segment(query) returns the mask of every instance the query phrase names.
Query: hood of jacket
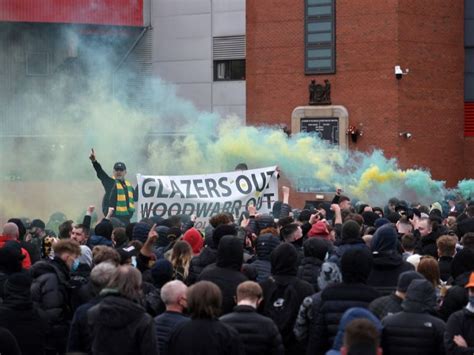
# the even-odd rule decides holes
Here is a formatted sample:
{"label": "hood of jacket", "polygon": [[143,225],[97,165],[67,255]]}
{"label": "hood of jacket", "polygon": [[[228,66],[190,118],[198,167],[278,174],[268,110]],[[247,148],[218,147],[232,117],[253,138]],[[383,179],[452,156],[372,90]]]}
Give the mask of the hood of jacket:
{"label": "hood of jacket", "polygon": [[409,286],[406,293],[406,297],[402,304],[402,309],[407,312],[416,313],[425,313],[434,311],[436,304],[436,296],[435,291],[433,285],[429,281],[417,279],[412,281]]}
{"label": "hood of jacket", "polygon": [[271,269],[272,275],[283,275],[296,276],[297,272],[297,268],[298,256],[296,249],[292,244],[288,243],[281,243],[271,254]]}
{"label": "hood of jacket", "polygon": [[233,236],[223,236],[219,243],[217,254],[216,265],[219,267],[240,271],[242,266],[243,260],[243,242],[240,238]]}
{"label": "hood of jacket", "polygon": [[124,297],[116,295],[107,295],[97,306],[97,314],[96,321],[100,324],[110,328],[121,328],[126,327],[141,317],[142,317],[146,310],[140,305]]}
{"label": "hood of jacket", "polygon": [[343,345],[344,336],[345,330],[348,324],[352,321],[356,319],[366,319],[370,321],[376,328],[381,335],[382,330],[382,326],[381,321],[368,310],[360,307],[353,307],[346,310],[342,317],[338,327],[338,331],[333,344],[332,349],[339,350]]}
{"label": "hood of jacket", "polygon": [[388,252],[397,250],[398,239],[397,232],[391,225],[385,225],[376,230],[376,231],[371,242],[371,249],[373,253],[377,253]]}
{"label": "hood of jacket", "polygon": [[100,235],[92,235],[88,240],[87,244],[92,250],[94,246],[103,245],[113,247],[113,244],[111,240],[104,237]]}
{"label": "hood of jacket", "polygon": [[62,259],[56,257],[52,260],[43,260],[36,263],[31,266],[30,270],[30,274],[33,279],[35,279],[42,275],[51,273],[55,273],[59,278],[60,282],[67,283],[69,280],[69,276],[70,272],[68,267]]}
{"label": "hood of jacket", "polygon": [[463,274],[474,271],[474,251],[469,249],[463,249],[457,253],[454,258],[451,264],[451,274],[454,279]]}
{"label": "hood of jacket", "polygon": [[325,260],[326,255],[329,251],[330,246],[328,242],[323,239],[315,237],[317,238],[310,238],[306,240],[303,244],[303,251],[305,257],[313,257],[318,259],[321,261]]}
{"label": "hood of jacket", "polygon": [[256,243],[256,254],[258,258],[258,259],[270,261],[270,256],[272,252],[280,243],[280,242],[279,238],[274,236],[270,233],[266,233],[266,234],[261,235],[257,238]]}

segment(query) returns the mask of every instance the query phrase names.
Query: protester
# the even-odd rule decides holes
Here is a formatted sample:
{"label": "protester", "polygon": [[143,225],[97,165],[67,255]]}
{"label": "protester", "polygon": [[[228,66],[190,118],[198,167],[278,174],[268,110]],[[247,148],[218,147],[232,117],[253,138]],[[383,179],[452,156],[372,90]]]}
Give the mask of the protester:
{"label": "protester", "polygon": [[255,267],[257,273],[256,280],[258,282],[262,282],[268,278],[271,274],[271,266],[270,257],[272,252],[280,243],[279,238],[275,236],[270,233],[266,233],[257,237],[255,245],[255,251],[256,259],[251,265]]}
{"label": "protester", "polygon": [[447,355],[470,354],[474,353],[474,271],[470,276],[469,282],[465,286],[469,293],[469,302],[465,308],[452,314],[449,318],[446,327],[446,331],[444,339]]}
{"label": "protester", "polygon": [[436,242],[437,248],[437,252],[439,257],[438,261],[440,274],[440,279],[445,282],[447,282],[451,275],[451,265],[455,255],[456,251],[457,238],[453,236],[449,235],[439,237]]}
{"label": "protester", "polygon": [[3,235],[0,235],[0,248],[4,247],[7,242],[12,241],[19,244],[21,248],[21,252],[24,257],[22,263],[22,267],[25,269],[29,269],[31,266],[31,261],[30,256],[27,250],[21,246],[21,244],[19,241],[19,228],[14,222],[9,222],[4,225],[3,230]]}
{"label": "protester", "polygon": [[182,281],[175,280],[167,283],[161,288],[161,298],[166,307],[166,311],[155,318],[156,337],[158,341],[160,355],[168,354],[169,339],[174,330],[182,323],[189,321],[189,318],[182,314],[187,309],[187,301],[186,297],[187,287]]}
{"label": "protester", "polygon": [[189,288],[187,292],[187,298],[188,310],[191,316],[191,321],[185,322],[178,326],[171,336],[169,341],[168,354],[173,355],[186,355],[190,354],[205,355],[239,355],[243,353],[243,346],[236,330],[229,326],[218,320],[222,305],[222,294],[219,288],[214,283],[206,281],[200,281]]}
{"label": "protester", "polygon": [[280,331],[285,347],[287,353],[302,351],[302,345],[298,343],[293,332],[293,327],[295,323],[300,305],[304,298],[314,293],[314,289],[308,282],[301,280],[296,277],[297,269],[298,254],[295,247],[289,243],[282,243],[271,253],[271,265],[272,275],[260,284],[263,290],[263,301],[260,308],[261,312],[266,316],[272,318]]}
{"label": "protester", "polygon": [[219,318],[223,323],[227,324],[236,329],[245,348],[245,354],[249,355],[268,354],[284,354],[284,349],[280,333],[273,320],[257,313],[257,308],[262,300],[263,292],[259,284],[251,281],[247,281],[240,284],[237,289],[237,306],[234,307],[233,312]]}
{"label": "protester", "polygon": [[385,317],[382,321],[383,328],[382,345],[385,355],[397,354],[416,355],[420,354],[433,355],[445,353],[443,339],[445,328],[445,323],[438,318],[430,314],[435,311],[436,303],[436,298],[433,286],[428,280],[413,280],[410,284],[407,290],[405,299],[402,303],[402,312]]}
{"label": "protester", "polygon": [[181,241],[177,241],[173,246],[170,260],[173,266],[174,274],[173,278],[181,281],[185,282],[189,274],[189,267],[191,259],[193,255],[192,249],[189,243],[183,240]]}
{"label": "protester", "polygon": [[303,248],[304,256],[298,269],[297,277],[311,284],[316,292],[319,290],[318,283],[318,279],[320,272],[321,267],[328,253],[330,245],[324,239],[316,238],[310,238],[303,243]]}
{"label": "protester", "polygon": [[235,305],[235,298],[237,286],[242,282],[247,281],[247,278],[240,271],[242,266],[243,258],[243,243],[239,238],[232,236],[225,236],[220,240],[219,244],[216,263],[208,266],[200,275],[198,281],[210,281],[216,284],[220,289],[222,293],[222,314],[230,313]]}
{"label": "protester", "polygon": [[379,296],[378,292],[367,284],[367,280],[371,271],[372,265],[372,257],[368,250],[364,248],[355,248],[347,250],[343,255],[340,262],[343,282],[339,284],[333,284],[322,291],[320,304],[316,312],[315,328],[311,330],[309,343],[307,353],[316,354],[322,354],[329,349],[337,333],[337,329],[342,315],[346,310],[352,307],[368,307],[370,303]]}
{"label": "protester", "polygon": [[105,290],[102,291],[103,298],[99,303],[88,310],[87,315],[91,338],[91,354],[159,354],[153,319],[140,304],[142,276],[138,270],[129,266],[118,266]]}
{"label": "protester", "polygon": [[79,245],[75,241],[66,239],[57,242],[53,247],[55,256],[52,260],[41,261],[33,265],[30,272],[33,279],[31,287],[32,300],[46,313],[49,326],[49,331],[46,337],[46,352],[51,353],[57,352],[62,353],[66,351],[67,338],[69,330],[70,320],[72,319],[69,283],[70,278],[69,273],[81,253]]}
{"label": "protester", "polygon": [[418,272],[412,271],[406,271],[399,275],[398,279],[397,288],[395,292],[389,295],[383,296],[374,300],[370,304],[368,308],[371,312],[381,320],[388,315],[394,314],[402,311],[402,301],[406,298],[406,294],[408,287],[413,280],[418,279],[424,280],[424,276]]}

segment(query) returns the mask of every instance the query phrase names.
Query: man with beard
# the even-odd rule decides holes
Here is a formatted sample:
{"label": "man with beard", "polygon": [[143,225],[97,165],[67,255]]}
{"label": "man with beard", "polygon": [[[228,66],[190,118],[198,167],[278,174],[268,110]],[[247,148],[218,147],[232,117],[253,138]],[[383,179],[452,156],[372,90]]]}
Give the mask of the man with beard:
{"label": "man with beard", "polygon": [[117,162],[114,164],[112,178],[105,172],[97,161],[94,149],[92,149],[89,159],[91,160],[94,168],[104,188],[105,192],[102,203],[102,208],[104,215],[107,215],[109,207],[114,208],[114,212],[113,216],[122,221],[125,225],[129,224],[135,210],[134,203],[134,191],[133,187],[129,181],[125,179],[126,173],[127,173],[125,164],[122,162]]}

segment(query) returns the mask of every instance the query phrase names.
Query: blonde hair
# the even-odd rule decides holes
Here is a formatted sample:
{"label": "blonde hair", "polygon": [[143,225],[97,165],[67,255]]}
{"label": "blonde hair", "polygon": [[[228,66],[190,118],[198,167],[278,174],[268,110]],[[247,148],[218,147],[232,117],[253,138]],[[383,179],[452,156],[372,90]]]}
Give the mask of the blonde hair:
{"label": "blonde hair", "polygon": [[192,248],[188,242],[181,240],[175,243],[172,249],[170,261],[175,271],[181,268],[183,271],[183,279],[186,279],[189,273],[189,268],[191,259],[193,255]]}

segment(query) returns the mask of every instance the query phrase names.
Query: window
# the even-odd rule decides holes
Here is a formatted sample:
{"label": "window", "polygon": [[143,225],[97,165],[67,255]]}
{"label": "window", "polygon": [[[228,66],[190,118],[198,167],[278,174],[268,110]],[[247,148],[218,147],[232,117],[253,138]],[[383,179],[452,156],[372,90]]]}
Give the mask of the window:
{"label": "window", "polygon": [[233,80],[245,80],[245,60],[223,60],[219,61],[214,61],[214,81]]}
{"label": "window", "polygon": [[305,0],[305,74],[320,74],[335,73],[335,0]]}
{"label": "window", "polygon": [[49,74],[49,52],[31,52],[27,54],[27,61],[26,74],[29,76],[44,76]]}
{"label": "window", "polygon": [[213,37],[214,77],[214,81],[245,80],[245,36],[228,36],[224,37]]}

